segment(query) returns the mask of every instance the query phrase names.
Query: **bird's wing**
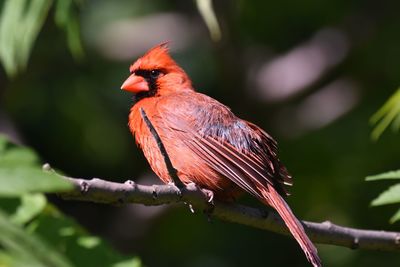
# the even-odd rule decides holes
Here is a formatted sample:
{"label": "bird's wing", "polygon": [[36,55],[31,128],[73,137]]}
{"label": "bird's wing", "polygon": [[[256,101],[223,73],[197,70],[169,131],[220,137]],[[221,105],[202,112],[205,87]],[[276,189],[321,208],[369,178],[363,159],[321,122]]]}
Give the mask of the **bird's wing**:
{"label": "bird's wing", "polygon": [[189,95],[181,94],[159,102],[157,107],[160,118],[165,127],[170,129],[169,134],[172,134],[181,141],[218,173],[228,178],[244,190],[258,198],[263,199],[258,187],[267,188],[268,184],[273,186],[282,196],[288,193],[283,185],[291,185],[291,178],[283,165],[278,160],[276,143],[270,136],[255,125],[238,118],[225,106],[213,99],[198,93],[190,93]]}
{"label": "bird's wing", "polygon": [[284,184],[291,184],[291,179],[285,168],[278,160],[276,142],[267,134],[255,125],[237,118],[227,107],[204,95],[192,92],[192,93],[177,95],[168,100],[160,101],[157,106],[161,121],[171,138],[177,138],[194,153],[208,164],[208,166],[229,179],[241,188],[257,198],[262,202],[275,208],[282,218],[290,231],[300,245],[307,257],[314,267],[322,266],[316,248],[306,234],[301,223],[295,216],[281,195],[286,195]]}

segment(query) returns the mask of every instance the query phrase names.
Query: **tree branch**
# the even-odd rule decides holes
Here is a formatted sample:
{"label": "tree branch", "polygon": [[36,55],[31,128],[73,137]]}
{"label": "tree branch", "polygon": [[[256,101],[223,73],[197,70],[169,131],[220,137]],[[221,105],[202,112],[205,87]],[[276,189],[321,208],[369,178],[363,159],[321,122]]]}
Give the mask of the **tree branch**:
{"label": "tree branch", "polygon": [[[180,189],[173,185],[158,185],[148,186],[137,184],[132,181],[127,181],[124,183],[111,182],[96,178],[89,180],[80,179],[62,176],[74,185],[74,190],[72,191],[61,193],[60,196],[65,199],[87,201],[99,203],[116,204],[134,203],[148,205],[159,205],[175,203],[189,203],[193,206],[195,210],[209,210],[209,204],[206,197],[203,192],[194,185],[185,185]],[[336,225],[328,221],[321,223],[303,221],[306,231],[312,241],[316,243],[336,245],[356,249],[364,249],[388,251],[400,251],[400,233],[393,232],[357,229]],[[215,200],[214,209],[210,212],[210,216],[229,222],[237,223],[286,235],[290,235],[279,215],[272,211],[268,211],[245,206],[237,204],[226,203]]]}
{"label": "tree branch", "polygon": [[[154,138],[163,157],[170,176],[175,184],[146,186],[137,184],[132,181],[121,183],[111,182],[96,178],[89,180],[60,176],[74,184],[74,190],[59,195],[65,199],[86,201],[113,204],[135,203],[147,205],[158,205],[183,202],[198,210],[207,211],[207,215],[229,222],[233,222],[282,234],[290,235],[283,221],[277,213],[236,204],[222,202],[215,200],[213,208],[210,210],[210,198],[194,184],[184,185],[180,180],[175,169],[172,164],[160,137],[143,109],[140,109],[141,115]],[[306,231],[311,240],[316,243],[336,245],[356,249],[384,250],[389,251],[400,251],[400,233],[392,232],[355,229],[336,225],[328,221],[321,223],[302,221]],[[46,163],[43,168],[48,171],[52,168]]]}

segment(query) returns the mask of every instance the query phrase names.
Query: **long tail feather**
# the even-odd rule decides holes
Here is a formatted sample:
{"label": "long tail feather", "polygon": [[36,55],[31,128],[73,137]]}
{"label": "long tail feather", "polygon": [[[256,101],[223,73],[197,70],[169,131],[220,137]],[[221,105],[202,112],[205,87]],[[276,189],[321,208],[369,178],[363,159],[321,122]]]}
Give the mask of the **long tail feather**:
{"label": "long tail feather", "polygon": [[263,188],[259,188],[261,194],[265,197],[264,202],[269,205],[273,207],[279,214],[284,221],[289,230],[294,237],[297,241],[304,252],[309,262],[315,267],[321,267],[322,265],[321,261],[318,255],[316,247],[314,245],[308,237],[304,230],[303,226],[293,213],[290,208],[285,201],[279,194],[272,186],[268,185],[267,189]]}

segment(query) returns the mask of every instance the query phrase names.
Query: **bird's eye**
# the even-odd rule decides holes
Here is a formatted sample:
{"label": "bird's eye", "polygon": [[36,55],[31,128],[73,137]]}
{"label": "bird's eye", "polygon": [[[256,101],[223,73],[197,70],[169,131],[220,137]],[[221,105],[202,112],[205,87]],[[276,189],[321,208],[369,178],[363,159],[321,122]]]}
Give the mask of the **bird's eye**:
{"label": "bird's eye", "polygon": [[150,73],[151,78],[156,79],[154,78],[158,78],[158,76],[159,76],[161,72],[158,70],[151,70]]}

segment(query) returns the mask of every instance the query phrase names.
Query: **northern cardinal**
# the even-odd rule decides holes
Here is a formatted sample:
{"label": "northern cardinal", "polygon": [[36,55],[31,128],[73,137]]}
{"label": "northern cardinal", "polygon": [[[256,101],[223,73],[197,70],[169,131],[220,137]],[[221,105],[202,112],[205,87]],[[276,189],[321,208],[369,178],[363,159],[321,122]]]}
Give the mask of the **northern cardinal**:
{"label": "northern cardinal", "polygon": [[172,182],[163,157],[160,152],[155,139],[149,130],[141,115],[140,108],[144,110],[155,128],[180,179],[185,184],[194,183],[201,188],[212,191],[217,199],[226,200],[232,199],[245,190],[263,203],[272,207],[279,213],[288,228],[301,247],[310,263],[314,266],[322,266],[315,247],[306,234],[302,225],[283,198],[288,194],[285,185],[292,185],[292,180],[286,169],[277,157],[277,143],[272,137],[256,125],[235,116],[228,107],[210,97],[195,91],[187,74],[169,55],[167,44],[161,44],[151,49],[130,66],[130,75],[120,88],[135,93],[134,103],[129,116],[129,127],[154,172],[159,176],[164,183]]}

